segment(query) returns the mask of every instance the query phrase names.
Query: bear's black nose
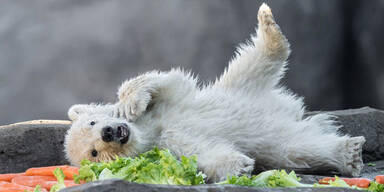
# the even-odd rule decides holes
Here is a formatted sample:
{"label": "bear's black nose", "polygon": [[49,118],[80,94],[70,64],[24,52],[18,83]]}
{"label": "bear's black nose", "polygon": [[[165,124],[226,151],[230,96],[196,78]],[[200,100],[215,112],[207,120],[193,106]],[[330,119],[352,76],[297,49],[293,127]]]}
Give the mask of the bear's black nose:
{"label": "bear's black nose", "polygon": [[114,132],[112,127],[108,126],[103,128],[102,127],[101,136],[102,140],[105,142],[109,142],[113,141],[114,136]]}
{"label": "bear's black nose", "polygon": [[102,140],[105,142],[109,142],[114,141],[120,144],[124,144],[128,142],[130,134],[130,131],[127,124],[123,123],[119,124],[116,124],[102,128],[101,135]]}
{"label": "bear's black nose", "polygon": [[123,144],[127,143],[130,135],[130,132],[128,128],[127,124],[124,123],[122,124],[117,125],[116,138],[119,143]]}

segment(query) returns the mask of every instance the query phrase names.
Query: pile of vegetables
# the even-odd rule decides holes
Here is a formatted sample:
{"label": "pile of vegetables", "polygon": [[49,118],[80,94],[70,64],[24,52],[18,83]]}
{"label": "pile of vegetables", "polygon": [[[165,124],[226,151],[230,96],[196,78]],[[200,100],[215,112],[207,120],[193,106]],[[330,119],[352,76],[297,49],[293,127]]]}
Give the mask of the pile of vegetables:
{"label": "pile of vegetables", "polygon": [[[186,185],[195,185],[204,184],[205,175],[197,170],[197,161],[195,156],[187,157],[182,156],[179,160],[171,154],[169,150],[160,150],[156,148],[133,158],[128,157],[124,158],[118,157],[114,161],[97,163],[84,160],[80,168],[69,166],[56,166],[28,169],[25,173],[11,174],[0,174],[0,191],[27,191],[40,192],[49,190],[55,192],[66,187],[74,186],[83,183],[114,178],[123,179],[131,182],[155,184]],[[227,184],[256,187],[344,187],[358,189],[373,192],[384,192],[384,175],[377,175],[374,181],[363,178],[350,178],[326,177],[314,184],[304,184],[300,182],[300,178],[293,172],[288,173],[284,170],[269,170],[253,176],[229,176],[227,180],[215,184]]]}
{"label": "pile of vegetables", "polygon": [[256,175],[250,177],[246,176],[234,176],[230,177],[225,181],[218,183],[221,184],[225,184],[240,185],[244,186],[261,187],[313,187],[313,185],[300,183],[300,180],[293,171],[288,174],[285,170],[269,170],[271,171],[266,171]]}
{"label": "pile of vegetables", "polygon": [[370,180],[365,178],[348,178],[330,177],[326,177],[320,180],[319,183],[311,184],[306,184],[300,183],[300,179],[293,171],[288,174],[285,170],[269,170],[261,173],[255,176],[250,177],[244,176],[234,176],[230,177],[225,181],[218,184],[229,184],[246,186],[259,187],[318,187],[322,188],[327,187],[339,187],[350,188],[369,191],[370,192],[384,192],[384,175],[380,175],[376,176],[375,181]]}
{"label": "pile of vegetables", "polygon": [[15,192],[23,192],[27,191],[40,192],[48,191],[55,192],[63,188],[73,186],[80,185],[75,183],[73,179],[74,175],[78,173],[79,168],[66,165],[61,166],[54,166],[35,168],[31,168],[22,173],[18,173],[0,174],[0,191]]}
{"label": "pile of vegetables", "polygon": [[87,182],[106,179],[115,178],[123,179],[128,181],[140,183],[160,184],[181,185],[193,185],[204,184],[205,175],[197,170],[197,163],[196,156],[192,156],[188,158],[183,156],[179,160],[167,150],[160,150],[156,148],[133,158],[128,157],[126,158],[121,158],[117,157],[116,160],[108,162],[97,163],[84,160],[80,169],[79,170],[79,175],[75,175],[75,181],[78,182],[83,181]]}

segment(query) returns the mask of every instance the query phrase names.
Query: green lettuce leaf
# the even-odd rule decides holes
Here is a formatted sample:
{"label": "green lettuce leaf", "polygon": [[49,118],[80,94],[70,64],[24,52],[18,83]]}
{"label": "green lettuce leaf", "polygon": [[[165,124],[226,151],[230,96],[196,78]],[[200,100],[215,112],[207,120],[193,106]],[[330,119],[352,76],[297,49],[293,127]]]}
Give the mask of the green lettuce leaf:
{"label": "green lettuce leaf", "polygon": [[384,185],[382,184],[380,184],[376,182],[371,182],[368,189],[369,192],[384,192]]}
{"label": "green lettuce leaf", "polygon": [[65,176],[63,172],[60,168],[56,168],[53,172],[58,182],[58,183],[53,185],[50,190],[50,192],[56,192],[66,187],[64,183]]}
{"label": "green lettuce leaf", "polygon": [[125,176],[121,174],[116,174],[112,173],[112,171],[107,168],[105,168],[100,174],[98,179],[101,180],[116,178],[119,179],[124,179]]}
{"label": "green lettuce leaf", "polygon": [[300,178],[297,177],[294,171],[291,171],[288,175],[287,172],[284,170],[274,170],[274,174],[268,178],[268,187],[311,187],[314,185],[304,184],[300,183]]}
{"label": "green lettuce leaf", "polygon": [[79,170],[79,174],[77,175],[76,173],[74,176],[74,181],[79,184],[81,180],[82,181],[88,182],[95,181],[97,178],[95,172],[93,170],[90,165],[82,165]]}
{"label": "green lettuce leaf", "polygon": [[[41,186],[40,185],[36,185],[33,191],[34,192],[41,192]],[[28,190],[28,192],[29,192],[29,191]]]}
{"label": "green lettuce leaf", "polygon": [[227,180],[226,180],[222,182],[216,184],[229,184],[233,185],[250,186],[255,186],[254,181],[253,183],[253,178],[255,177],[241,176],[230,176],[232,177],[228,177]]}
{"label": "green lettuce leaf", "polygon": [[329,186],[336,187],[342,187],[351,188],[351,186],[350,186],[343,180],[336,176],[335,177],[335,181],[330,180],[329,182]]}
{"label": "green lettuce leaf", "polygon": [[78,182],[82,180],[87,182],[99,179],[120,178],[128,181],[141,183],[160,184],[185,185],[191,185],[204,184],[205,175],[197,170],[197,161],[196,156],[186,157],[182,156],[179,160],[167,150],[160,150],[157,147],[134,158],[129,157],[125,158],[116,157],[116,160],[107,162],[101,162],[97,163],[84,160],[79,171],[79,175],[75,175],[75,182]]}
{"label": "green lettuce leaf", "polygon": [[269,170],[271,171],[266,171],[259,174],[255,176],[250,177],[244,176],[239,176],[241,177],[235,176],[230,177],[225,181],[218,184],[230,184],[247,186],[262,187],[311,187],[314,185],[304,184],[299,182],[300,180],[293,171],[288,174],[287,174],[285,170]]}

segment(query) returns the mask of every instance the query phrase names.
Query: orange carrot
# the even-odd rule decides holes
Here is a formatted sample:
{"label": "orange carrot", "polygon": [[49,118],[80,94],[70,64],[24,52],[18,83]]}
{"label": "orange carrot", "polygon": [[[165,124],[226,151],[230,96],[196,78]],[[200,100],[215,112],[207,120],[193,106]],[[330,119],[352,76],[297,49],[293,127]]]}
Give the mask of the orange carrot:
{"label": "orange carrot", "polygon": [[25,175],[25,173],[9,173],[7,174],[0,174],[0,181],[5,181],[10,182],[14,177],[22,175]]}
{"label": "orange carrot", "polygon": [[[48,190],[50,190],[52,186],[58,183],[57,181],[47,181],[43,183],[42,183],[41,187],[46,188]],[[64,180],[64,183],[66,187],[68,187],[80,185],[81,184],[77,184],[72,180]]]}
{"label": "orange carrot", "polygon": [[380,184],[384,184],[384,175],[378,175],[375,177],[375,181]]}
{"label": "orange carrot", "polygon": [[60,168],[62,169],[66,167],[68,167],[68,165],[63,165],[59,166],[51,166],[45,167],[31,168],[27,169],[25,173],[28,176],[52,176],[54,175],[53,172],[56,168]]}
{"label": "orange carrot", "polygon": [[8,188],[0,187],[0,191],[3,192],[25,192],[25,189],[13,188]]}
{"label": "orange carrot", "polygon": [[56,181],[56,178],[52,176],[18,176],[12,179],[12,183],[22,185],[32,187],[36,187],[34,186],[38,185],[42,186],[43,183],[47,181]]}
{"label": "orange carrot", "polygon": [[64,182],[67,188],[68,187],[69,187],[81,185],[81,184],[74,183],[76,182],[73,180],[65,180]]}
{"label": "orange carrot", "polygon": [[[34,190],[34,188],[29,189],[21,188],[13,188],[15,187],[8,188],[0,187],[0,192],[33,192]],[[43,188],[40,188],[40,191],[43,192],[47,192],[47,190]]]}
{"label": "orange carrot", "polygon": [[348,185],[352,186],[356,186],[360,188],[368,188],[371,181],[369,179],[363,178],[345,178],[343,179]]}
{"label": "orange carrot", "polygon": [[[368,188],[371,181],[369,179],[363,178],[339,178],[341,179],[347,183],[348,185],[352,186],[356,186],[360,188]],[[330,180],[335,181],[335,178],[331,177],[326,177],[320,180],[319,179],[319,184],[329,184],[329,182]]]}
{"label": "orange carrot", "polygon": [[21,189],[15,189],[13,188],[11,189],[0,187],[0,191],[3,192],[25,192]]}
{"label": "orange carrot", "polygon": [[[33,191],[35,189],[31,187],[30,187],[17,184],[8,182],[0,181],[0,191],[20,191],[24,192],[25,190],[29,191]],[[42,189],[42,191],[47,191],[44,189]]]}
{"label": "orange carrot", "polygon": [[333,177],[326,177],[321,179],[320,179],[318,183],[321,184],[330,184],[328,183],[332,180],[333,181],[335,181],[335,178]]}
{"label": "orange carrot", "polygon": [[66,179],[74,179],[74,174],[78,175],[79,173],[79,168],[77,167],[72,166],[68,166],[62,169],[64,174],[66,177]]}
{"label": "orange carrot", "polygon": [[79,168],[77,167],[66,165],[63,165],[59,166],[52,166],[35,168],[31,168],[26,171],[25,174],[29,176],[54,176],[53,171],[57,168],[58,168],[62,169],[64,174],[66,177],[66,179],[73,179],[74,174],[78,174],[78,172]]}

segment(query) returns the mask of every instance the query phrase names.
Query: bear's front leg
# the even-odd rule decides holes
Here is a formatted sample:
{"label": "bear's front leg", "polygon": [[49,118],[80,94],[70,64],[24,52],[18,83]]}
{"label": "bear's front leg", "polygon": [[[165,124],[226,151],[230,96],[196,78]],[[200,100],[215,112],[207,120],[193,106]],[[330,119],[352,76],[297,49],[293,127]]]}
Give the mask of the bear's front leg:
{"label": "bear's front leg", "polygon": [[157,71],[146,73],[135,78],[125,81],[120,87],[117,94],[119,99],[116,104],[117,106],[115,116],[124,117],[131,121],[133,121],[139,117],[149,108],[148,106],[154,105],[158,102],[166,102],[170,104],[174,104],[185,98],[189,95],[193,94],[196,88],[196,80],[189,74],[187,74],[180,70],[172,70],[168,72],[159,72]]}
{"label": "bear's front leg", "polygon": [[225,180],[229,176],[236,176],[245,174],[250,175],[254,168],[254,160],[249,157],[236,149],[230,143],[224,142],[220,142],[219,140],[201,139],[196,140],[194,139],[190,140],[186,137],[182,137],[182,139],[178,140],[177,137],[169,137],[171,140],[165,143],[163,143],[162,147],[170,149],[173,153],[179,157],[183,155],[186,156],[196,155],[199,170],[203,171],[207,176],[208,181],[212,182],[216,182]]}
{"label": "bear's front leg", "polygon": [[207,179],[212,182],[216,182],[225,180],[229,176],[236,176],[245,174],[250,175],[254,168],[254,160],[237,150],[222,146],[222,147],[215,146],[211,148],[207,148],[206,151],[197,154],[199,168],[207,175]]}
{"label": "bear's front leg", "polygon": [[226,151],[224,152],[220,152],[206,153],[198,155],[198,160],[199,168],[206,174],[209,181],[216,182],[225,180],[228,176],[251,175],[254,168],[254,160],[238,151]]}

